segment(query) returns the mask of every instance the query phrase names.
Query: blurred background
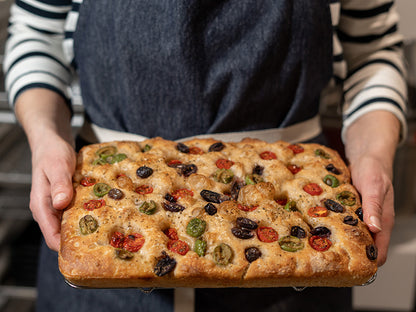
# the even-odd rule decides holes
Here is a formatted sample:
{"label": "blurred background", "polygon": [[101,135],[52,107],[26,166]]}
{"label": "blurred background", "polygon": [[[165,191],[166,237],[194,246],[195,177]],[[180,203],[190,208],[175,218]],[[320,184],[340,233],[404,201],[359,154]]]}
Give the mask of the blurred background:
{"label": "blurred background", "polygon": [[[4,77],[0,70],[0,312],[9,311],[18,312],[33,311],[36,300],[36,273],[38,249],[41,235],[37,225],[32,219],[29,208],[29,199],[31,178],[30,151],[25,137],[9,107],[4,89]],[[356,311],[415,311],[416,279],[416,100],[416,24],[415,20],[416,0],[396,0],[402,18],[400,28],[405,37],[405,51],[409,69],[409,112],[408,116],[409,130],[407,142],[398,149],[395,166],[394,186],[396,191],[396,225],[392,238],[389,258],[387,262],[379,271],[376,281],[366,287],[355,287],[353,291],[354,307]],[[325,132],[331,138],[333,146],[341,148],[337,136],[340,131],[340,116],[335,103],[328,102],[322,108],[322,120]],[[7,35],[7,29],[9,10],[12,0],[0,0],[0,64],[2,66],[4,46]],[[73,127],[75,132],[82,125],[82,108],[79,101],[75,101]]]}

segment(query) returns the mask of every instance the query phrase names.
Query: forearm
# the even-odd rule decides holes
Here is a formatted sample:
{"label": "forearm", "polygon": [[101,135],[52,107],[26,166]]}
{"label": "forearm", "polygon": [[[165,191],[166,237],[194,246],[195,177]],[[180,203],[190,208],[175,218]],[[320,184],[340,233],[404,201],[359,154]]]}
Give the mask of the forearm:
{"label": "forearm", "polygon": [[366,114],[359,118],[349,127],[346,133],[346,143],[345,141],[346,156],[352,167],[363,157],[371,157],[378,160],[383,166],[391,179],[392,179],[392,169],[396,148],[399,141],[400,131],[400,123],[396,117],[389,112],[383,111],[374,111]]}
{"label": "forearm", "polygon": [[58,94],[47,89],[29,89],[20,95],[17,100],[15,106],[15,112],[17,118],[26,132],[30,145],[32,149],[40,143],[47,141],[52,136],[57,136],[64,140],[71,145],[74,145],[70,122],[71,118],[71,112],[64,99]]}

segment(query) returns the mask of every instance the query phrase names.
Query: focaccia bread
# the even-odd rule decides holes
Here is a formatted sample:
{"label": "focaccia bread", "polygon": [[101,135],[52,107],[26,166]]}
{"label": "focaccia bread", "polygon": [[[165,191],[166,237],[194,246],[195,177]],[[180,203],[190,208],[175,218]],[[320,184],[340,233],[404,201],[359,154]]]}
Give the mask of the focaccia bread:
{"label": "focaccia bread", "polygon": [[350,183],[349,171],[337,152],[319,144],[291,144],[281,141],[270,143],[247,138],[236,144],[209,139],[196,139],[182,143],[155,138],[140,142],[114,142],[89,145],[80,150],[73,180],[75,193],[72,204],[63,212],[59,264],[63,276],[74,285],[92,287],[219,287],[350,286],[363,284],[373,276],[377,269],[377,250],[362,217],[359,194]]}

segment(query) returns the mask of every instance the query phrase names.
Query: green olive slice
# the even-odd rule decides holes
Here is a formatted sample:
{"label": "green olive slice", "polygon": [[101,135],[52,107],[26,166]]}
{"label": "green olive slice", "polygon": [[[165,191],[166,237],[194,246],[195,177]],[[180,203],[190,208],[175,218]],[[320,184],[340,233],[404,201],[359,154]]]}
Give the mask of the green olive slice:
{"label": "green olive slice", "polygon": [[300,238],[293,236],[288,235],[290,236],[286,236],[279,239],[279,244],[282,249],[289,252],[295,252],[304,248],[304,244]]}
{"label": "green olive slice", "polygon": [[234,173],[229,169],[219,169],[214,173],[213,177],[215,181],[220,182],[224,184],[228,184],[233,181]]}
{"label": "green olive slice", "polygon": [[296,202],[294,201],[289,201],[285,204],[284,209],[290,212],[293,211],[297,211]]}
{"label": "green olive slice", "polygon": [[339,181],[335,176],[331,175],[326,175],[323,179],[324,183],[333,188],[338,187],[339,185]]}
{"label": "green olive slice", "polygon": [[148,201],[143,202],[139,208],[139,211],[145,214],[150,215],[154,214],[156,212],[157,206],[156,202],[152,200]]}
{"label": "green olive slice", "polygon": [[108,162],[106,160],[102,158],[99,158],[93,161],[93,165],[104,165]]}
{"label": "green olive slice", "polygon": [[232,261],[233,255],[233,251],[230,246],[224,243],[219,244],[221,245],[216,246],[213,252],[213,257],[216,264],[224,266],[228,264]]}
{"label": "green olive slice", "polygon": [[186,229],[187,234],[193,237],[197,237],[201,236],[204,232],[206,227],[206,222],[198,218],[194,218],[189,221],[189,222]]}
{"label": "green olive slice", "polygon": [[143,149],[143,152],[147,152],[151,150],[152,146],[148,144],[146,144]]}
{"label": "green olive slice", "polygon": [[79,226],[81,234],[86,235],[94,233],[98,228],[98,223],[96,219],[90,215],[86,215],[79,220]]}
{"label": "green olive slice", "polygon": [[262,182],[265,180],[258,174],[253,173],[255,174],[250,174],[245,177],[245,184],[248,185],[254,185],[258,183]]}
{"label": "green olive slice", "polygon": [[336,198],[341,204],[349,206],[352,206],[356,204],[356,197],[352,192],[348,191],[344,191],[336,195]]}
{"label": "green olive slice", "polygon": [[316,156],[326,159],[330,159],[332,157],[329,154],[322,149],[316,149],[314,152]]}
{"label": "green olive slice", "polygon": [[115,248],[116,257],[123,260],[129,260],[134,257],[134,254],[128,250],[122,249],[117,248],[116,250]]}
{"label": "green olive slice", "polygon": [[119,154],[111,155],[105,158],[105,161],[110,164],[118,163],[119,162],[127,158],[127,155],[122,153]]}
{"label": "green olive slice", "polygon": [[94,185],[93,191],[95,195],[99,197],[103,197],[105,195],[110,191],[111,187],[108,185],[104,183],[98,183]]}
{"label": "green olive slice", "polygon": [[198,238],[195,242],[194,249],[195,252],[201,257],[205,255],[207,247],[207,242],[203,240],[199,239]]}
{"label": "green olive slice", "polygon": [[117,148],[114,146],[106,146],[101,148],[96,151],[96,155],[100,157],[101,158],[105,158],[109,156],[113,155],[117,153]]}

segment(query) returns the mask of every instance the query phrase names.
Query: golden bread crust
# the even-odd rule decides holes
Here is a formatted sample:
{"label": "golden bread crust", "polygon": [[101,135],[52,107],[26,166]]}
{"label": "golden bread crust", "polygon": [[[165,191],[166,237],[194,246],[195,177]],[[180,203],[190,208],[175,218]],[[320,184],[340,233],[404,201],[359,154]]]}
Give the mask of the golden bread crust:
{"label": "golden bread crust", "polygon": [[[178,148],[178,143],[157,138],[140,142],[120,141],[86,146],[79,153],[73,181],[75,193],[72,203],[63,213],[59,265],[62,274],[72,284],[89,287],[219,287],[350,286],[364,284],[377,270],[375,256],[368,255],[367,248],[375,248],[373,240],[366,226],[355,213],[360,206],[359,194],[351,184],[349,171],[337,152],[319,144],[299,144],[294,146],[282,141],[268,143],[254,139],[245,139],[237,143],[220,142],[213,139],[194,139],[186,142]],[[199,234],[189,232],[189,222],[194,219],[205,222],[205,228]],[[309,215],[311,207],[326,207],[326,216]],[[255,223],[258,229],[248,228],[237,218],[246,218]],[[246,257],[247,249],[255,247],[261,253],[253,258]],[[155,203],[155,211],[143,210],[143,203]],[[96,224],[80,225],[81,220],[85,221],[87,214]],[[151,174],[137,172],[142,167],[152,168]],[[126,242],[130,239],[139,246],[136,251]],[[101,182],[109,188],[103,191],[95,188]],[[169,229],[176,230],[177,238],[165,232]],[[233,161],[227,165],[219,164],[218,159]],[[208,198],[201,195],[203,190],[213,192]],[[305,233],[293,232],[293,227],[299,227]],[[264,228],[271,228],[276,237],[268,232],[263,232]],[[123,237],[119,240],[114,239],[116,232]],[[283,237],[289,240],[288,246],[283,244]],[[217,211],[209,211],[208,204]],[[86,177],[95,181],[85,182]]]}

